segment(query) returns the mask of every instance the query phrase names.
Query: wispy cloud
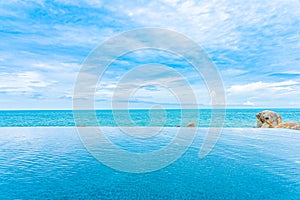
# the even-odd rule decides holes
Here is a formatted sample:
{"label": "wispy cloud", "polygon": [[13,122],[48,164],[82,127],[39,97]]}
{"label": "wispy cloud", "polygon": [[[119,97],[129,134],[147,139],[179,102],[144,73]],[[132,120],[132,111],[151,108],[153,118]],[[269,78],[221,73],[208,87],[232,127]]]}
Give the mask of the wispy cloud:
{"label": "wispy cloud", "polygon": [[234,85],[230,87],[227,91],[231,94],[252,93],[251,92],[262,90],[268,90],[277,92],[281,90],[289,91],[292,90],[292,86],[300,84],[298,83],[300,82],[291,81],[287,81],[271,83],[267,83],[259,81],[260,82],[256,82],[243,85]]}
{"label": "wispy cloud", "polygon": [[260,82],[256,82],[240,85],[234,85],[228,88],[227,93],[228,91],[228,98],[231,104],[235,105],[246,106],[269,107],[288,107],[299,106],[299,104],[294,100],[299,98],[300,92],[300,87],[299,82],[294,81],[270,82],[264,82],[258,81]]}
{"label": "wispy cloud", "polygon": [[39,73],[30,71],[28,72],[24,72],[12,74],[13,73],[0,73],[1,78],[0,83],[0,90],[1,92],[10,93],[28,93],[26,94],[38,92],[41,89],[45,88],[54,83],[56,82],[52,81],[45,81],[45,79]]}
{"label": "wispy cloud", "polygon": [[76,1],[68,0],[55,0],[55,2],[60,3],[66,5],[76,6],[80,7],[84,7],[101,8],[103,5],[103,1],[101,0],[80,0]]}
{"label": "wispy cloud", "polygon": [[[225,0],[215,1],[206,0],[202,1],[191,0],[125,1],[80,0],[78,1],[64,0],[46,1],[42,0],[32,1],[11,0],[0,2],[0,36],[3,41],[0,45],[0,96],[2,105],[13,107],[19,99],[23,99],[27,106],[31,107],[30,101],[33,97],[38,99],[47,98],[51,99],[51,105],[64,106],[70,109],[72,105],[71,98],[75,81],[81,65],[92,50],[107,39],[119,33],[137,28],[154,27],[168,28],[184,34],[194,40],[206,50],[220,72],[226,88],[228,104],[233,105],[261,107],[266,106],[300,106],[298,101],[300,93],[300,44],[299,30],[300,24],[300,2],[296,0],[256,2],[242,1],[229,1]],[[103,77],[101,84],[96,91],[99,106],[104,106],[109,103],[118,83],[124,75],[134,68],[144,64],[153,63],[167,65],[183,76],[196,94],[199,104],[210,104],[210,94],[199,74],[175,55],[171,56],[165,52],[137,51],[115,60]],[[125,94],[130,87],[140,88],[131,101],[136,104],[140,101],[143,106],[158,102],[165,104],[169,102],[174,102],[174,98],[155,83],[173,84],[174,88],[180,95],[184,95],[185,90],[175,77],[147,72],[143,76],[134,78],[123,85]],[[139,38],[128,40],[124,37],[124,42],[118,45],[137,46],[144,38]],[[35,103],[42,108],[49,106],[49,102]],[[121,47],[113,46],[110,51],[118,51]]]}
{"label": "wispy cloud", "polygon": [[248,106],[255,106],[255,103],[254,103],[250,101],[247,101],[243,103],[243,105]]}

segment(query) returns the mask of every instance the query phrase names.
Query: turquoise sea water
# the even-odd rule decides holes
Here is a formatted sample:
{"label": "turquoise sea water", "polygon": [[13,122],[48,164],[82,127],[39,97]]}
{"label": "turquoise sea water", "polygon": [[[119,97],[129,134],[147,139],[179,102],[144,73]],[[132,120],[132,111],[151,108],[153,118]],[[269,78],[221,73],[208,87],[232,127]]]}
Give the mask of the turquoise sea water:
{"label": "turquoise sea water", "polygon": [[[207,133],[207,129],[203,128],[198,129],[196,137],[192,144],[178,160],[165,167],[153,172],[135,174],[118,171],[106,166],[91,155],[82,143],[76,130],[72,111],[0,111],[0,199],[277,199],[299,199],[300,193],[300,136],[299,131],[284,129],[252,129],[256,122],[255,114],[263,109],[227,109],[223,132],[218,141],[210,154],[202,159],[199,158],[199,150]],[[99,124],[95,124],[91,118],[90,112],[83,111],[79,120],[82,125],[101,125],[103,133],[118,147],[128,152],[143,153],[156,151],[170,144],[179,128],[174,127],[179,125],[184,126],[180,110],[167,110],[163,112],[159,110],[130,110],[130,119],[126,118],[127,111],[98,110],[96,113]],[[117,125],[128,126],[164,126],[164,130],[154,137],[133,139],[122,132]],[[300,121],[300,109],[272,109],[280,114],[284,121]],[[211,110],[204,109],[200,113],[200,127],[210,127]],[[187,122],[194,119],[195,110],[187,110],[185,116]],[[152,162],[161,162],[167,157],[158,155]]]}
{"label": "turquoise sea water", "polygon": [[[0,128],[0,199],[256,199],[295,199],[299,199],[300,193],[300,136],[297,131],[285,129],[224,129],[218,142],[210,154],[203,159],[199,159],[198,153],[207,129],[198,129],[196,138],[183,156],[173,163],[166,167],[154,172],[137,174],[127,173],[112,169],[97,161],[84,147],[74,127],[24,127],[22,128]],[[109,137],[125,150],[130,151],[146,152],[151,148],[159,148],[169,142],[178,128],[165,128],[161,134],[157,136],[155,140],[143,140],[128,142],[127,137],[116,127],[103,127],[103,132],[107,133]],[[153,162],[162,161],[165,157],[158,156]]]}
{"label": "turquoise sea water", "polygon": [[[130,118],[126,117],[128,111],[122,110],[110,111],[112,110],[97,110],[96,113],[98,122],[94,123],[89,112],[83,114],[79,125],[87,126],[91,125],[110,126],[163,126],[168,127],[185,126],[187,121],[188,122],[194,121],[195,115],[195,110],[188,110],[184,116],[185,123],[181,121],[181,110],[166,110],[165,112],[160,110],[129,110]],[[0,127],[26,127],[49,126],[74,126],[75,124],[73,117],[73,112],[70,110],[50,110],[42,111],[37,110],[33,111],[0,111]],[[265,109],[227,109],[226,112],[224,127],[241,127],[250,128],[255,126],[256,122],[255,114]],[[279,113],[282,117],[284,121],[289,121],[300,122],[300,109],[270,109]],[[207,109],[201,109],[199,112],[199,127],[210,127],[211,110]],[[115,120],[116,117],[119,120]]]}

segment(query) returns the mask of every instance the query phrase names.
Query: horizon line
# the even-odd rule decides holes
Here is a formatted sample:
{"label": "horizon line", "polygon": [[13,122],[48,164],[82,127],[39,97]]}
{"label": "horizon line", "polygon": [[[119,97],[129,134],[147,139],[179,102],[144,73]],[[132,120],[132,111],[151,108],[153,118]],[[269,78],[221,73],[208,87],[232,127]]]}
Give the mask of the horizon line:
{"label": "horizon line", "polygon": [[121,109],[113,109],[105,108],[87,109],[58,109],[49,109],[45,108],[35,109],[0,109],[0,111],[84,111],[103,110],[189,110],[200,109],[198,110],[205,109],[212,109],[210,110],[217,109],[226,109],[224,110],[231,109],[300,109],[300,107],[232,107],[218,108],[214,108],[204,107],[202,108],[190,108],[186,109],[178,108],[158,108],[154,109],[148,108],[139,108]]}

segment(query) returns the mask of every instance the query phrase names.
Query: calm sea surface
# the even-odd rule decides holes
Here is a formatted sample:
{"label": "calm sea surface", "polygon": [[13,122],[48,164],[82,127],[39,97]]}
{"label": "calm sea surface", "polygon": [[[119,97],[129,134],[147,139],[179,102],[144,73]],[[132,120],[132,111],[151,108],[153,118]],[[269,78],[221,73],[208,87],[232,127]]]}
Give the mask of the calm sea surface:
{"label": "calm sea surface", "polygon": [[[189,122],[194,122],[195,118],[199,117],[199,121],[198,123],[200,127],[210,127],[212,110],[206,109],[201,109],[197,115],[196,110],[185,110],[183,116],[181,110],[173,110],[132,110],[128,111],[122,110],[96,110],[97,121],[93,120],[90,112],[83,111],[77,125],[82,126],[100,125],[101,126],[162,126],[166,127],[185,126]],[[75,125],[72,110],[35,110],[33,111],[0,111],[0,127],[26,127],[49,126],[61,126],[66,127]],[[227,109],[224,123],[224,127],[231,127],[250,128],[255,126],[256,122],[255,114],[263,110],[261,109]],[[289,121],[300,122],[300,109],[271,109],[277,112],[282,116],[283,121]],[[218,120],[222,121],[218,114],[217,115]]]}

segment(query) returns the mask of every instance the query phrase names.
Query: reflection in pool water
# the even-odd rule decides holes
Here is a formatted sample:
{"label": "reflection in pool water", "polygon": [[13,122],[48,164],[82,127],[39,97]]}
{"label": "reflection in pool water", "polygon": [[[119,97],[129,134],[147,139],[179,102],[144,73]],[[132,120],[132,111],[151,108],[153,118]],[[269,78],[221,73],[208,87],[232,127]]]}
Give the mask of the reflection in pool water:
{"label": "reflection in pool water", "polygon": [[[117,171],[106,166],[96,160],[85,148],[81,142],[75,128],[0,128],[0,199],[27,199],[31,198],[46,199],[80,198],[125,199],[241,199],[297,199],[300,195],[300,136],[297,131],[282,129],[224,129],[218,143],[210,154],[203,159],[199,159],[198,153],[207,129],[199,129],[193,143],[182,157],[170,165],[157,171],[146,173],[134,174]],[[133,152],[145,153],[156,150],[169,143],[176,132],[176,128],[165,128],[162,134],[147,140],[142,138],[131,140],[129,136],[121,134],[117,127],[105,127],[103,129],[111,140],[122,149]],[[163,158],[158,157],[156,162]]]}

